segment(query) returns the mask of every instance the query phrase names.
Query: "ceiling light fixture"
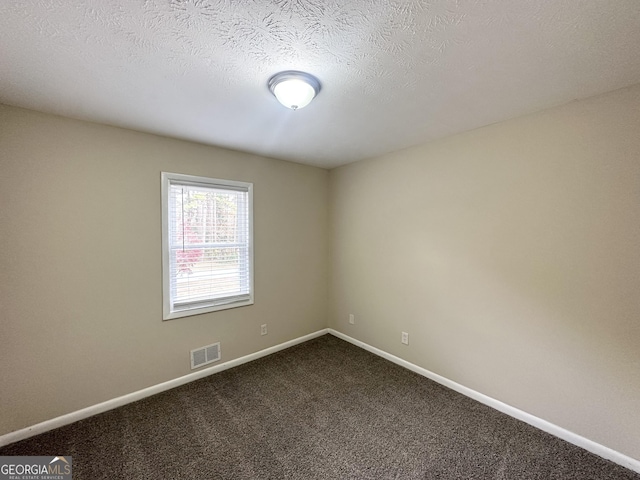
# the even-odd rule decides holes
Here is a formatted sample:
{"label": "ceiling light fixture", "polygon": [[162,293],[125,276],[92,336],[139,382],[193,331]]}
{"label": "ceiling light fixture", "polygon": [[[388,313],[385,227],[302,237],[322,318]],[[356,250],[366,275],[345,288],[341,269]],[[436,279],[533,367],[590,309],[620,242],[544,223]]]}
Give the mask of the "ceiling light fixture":
{"label": "ceiling light fixture", "polygon": [[268,87],[281,104],[293,110],[302,108],[309,104],[319,92],[321,87],[319,80],[315,77],[307,73],[298,71],[285,71],[272,76],[268,83]]}

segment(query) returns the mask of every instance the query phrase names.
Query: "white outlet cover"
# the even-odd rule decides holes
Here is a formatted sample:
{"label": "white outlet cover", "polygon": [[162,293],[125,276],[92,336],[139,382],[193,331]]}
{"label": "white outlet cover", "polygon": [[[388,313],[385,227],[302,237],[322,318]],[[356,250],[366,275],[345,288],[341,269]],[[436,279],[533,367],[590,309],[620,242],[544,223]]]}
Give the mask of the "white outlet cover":
{"label": "white outlet cover", "polygon": [[401,339],[402,343],[408,345],[409,343],[409,334],[406,332],[402,332],[402,336]]}
{"label": "white outlet cover", "polygon": [[349,314],[349,323],[351,324],[355,324],[355,318],[354,314]]}

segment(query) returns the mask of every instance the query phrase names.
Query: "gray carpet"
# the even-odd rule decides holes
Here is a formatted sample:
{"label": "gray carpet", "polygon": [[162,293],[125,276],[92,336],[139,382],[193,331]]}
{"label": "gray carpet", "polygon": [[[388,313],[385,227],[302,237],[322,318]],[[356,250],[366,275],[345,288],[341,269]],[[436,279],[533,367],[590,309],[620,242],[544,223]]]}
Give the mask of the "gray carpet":
{"label": "gray carpet", "polygon": [[289,349],[135,403],[0,449],[0,455],[72,455],[75,480],[121,479],[469,479],[640,479],[639,475],[494,410],[332,336],[326,335]]}

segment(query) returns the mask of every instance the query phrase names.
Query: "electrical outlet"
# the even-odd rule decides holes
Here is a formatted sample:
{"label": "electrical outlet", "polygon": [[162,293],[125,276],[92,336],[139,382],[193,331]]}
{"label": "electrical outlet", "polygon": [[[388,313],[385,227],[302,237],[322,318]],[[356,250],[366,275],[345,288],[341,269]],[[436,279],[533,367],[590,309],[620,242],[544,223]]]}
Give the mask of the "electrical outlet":
{"label": "electrical outlet", "polygon": [[409,343],[409,334],[406,332],[402,332],[401,342],[406,345],[410,344]]}
{"label": "electrical outlet", "polygon": [[355,318],[354,314],[349,314],[349,324],[355,324]]}
{"label": "electrical outlet", "polygon": [[261,334],[262,336],[267,335],[268,331],[267,330],[267,324],[262,324],[261,327]]}

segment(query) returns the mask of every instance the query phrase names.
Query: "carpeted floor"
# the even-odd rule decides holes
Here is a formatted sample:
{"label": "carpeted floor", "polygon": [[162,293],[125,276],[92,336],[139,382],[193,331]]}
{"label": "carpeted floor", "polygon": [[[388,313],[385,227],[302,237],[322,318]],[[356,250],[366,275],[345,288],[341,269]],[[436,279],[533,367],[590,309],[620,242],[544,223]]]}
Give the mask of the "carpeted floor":
{"label": "carpeted floor", "polygon": [[75,480],[122,479],[528,479],[640,479],[639,475],[496,411],[328,334],[300,345],[155,396],[0,449],[0,455],[72,455]]}

